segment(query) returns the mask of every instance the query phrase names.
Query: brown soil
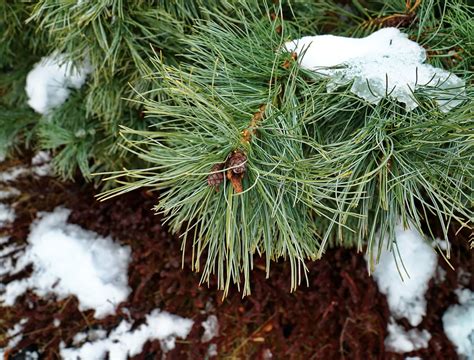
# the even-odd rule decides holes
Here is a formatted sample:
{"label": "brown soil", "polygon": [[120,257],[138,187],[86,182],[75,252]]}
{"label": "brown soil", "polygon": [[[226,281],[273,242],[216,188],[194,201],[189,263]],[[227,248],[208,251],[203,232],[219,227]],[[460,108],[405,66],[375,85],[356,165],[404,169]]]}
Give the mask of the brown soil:
{"label": "brown soil", "polygon": [[[428,312],[419,328],[428,330],[432,336],[428,348],[403,355],[386,352],[384,346],[389,312],[385,296],[379,293],[373,279],[368,276],[363,256],[347,249],[334,249],[327,252],[322,260],[309,263],[309,286],[301,286],[295,293],[290,293],[290,270],[288,264],[283,262],[273,264],[269,279],[265,279],[264,262],[257,260],[252,276],[252,295],[244,298],[234,288],[223,301],[222,293],[215,290],[215,285],[199,286],[200,275],[190,271],[191,252],[187,250],[183,270],[181,264],[180,241],[169,234],[151,210],[156,201],[156,195],[148,192],[136,192],[102,203],[95,201],[93,186],[80,183],[63,183],[51,178],[36,178],[29,176],[16,181],[14,185],[22,194],[12,201],[17,217],[13,225],[5,230],[13,242],[23,245],[38,211],[51,211],[59,204],[73,210],[69,221],[103,235],[109,235],[132,248],[133,256],[129,271],[129,284],[133,290],[127,302],[122,304],[116,315],[100,320],[94,319],[92,311],[79,312],[74,296],[61,301],[41,298],[31,293],[19,298],[15,307],[0,309],[0,348],[6,345],[5,331],[23,318],[28,318],[21,342],[9,355],[11,359],[23,359],[23,349],[38,349],[44,359],[58,359],[60,341],[70,346],[74,334],[95,327],[113,329],[123,318],[128,319],[125,308],[139,324],[151,310],[158,308],[186,317],[192,318],[195,322],[190,335],[183,341],[178,340],[175,349],[163,355],[158,341],[147,343],[142,353],[135,359],[205,359],[210,342],[217,345],[218,359],[402,359],[408,356],[419,356],[424,359],[457,359],[454,347],[444,335],[441,318],[445,310],[458,300],[453,292],[461,281],[468,282],[463,285],[474,289],[473,277],[459,280],[460,271],[474,273],[474,265],[465,232],[451,236],[453,247],[451,263],[456,271],[451,270],[444,261],[439,263],[447,272],[446,280],[439,284],[432,280],[427,294]],[[219,336],[206,343],[200,342],[203,331],[201,324],[211,313],[217,316],[220,328]],[[54,318],[62,322],[58,328],[53,325]]]}

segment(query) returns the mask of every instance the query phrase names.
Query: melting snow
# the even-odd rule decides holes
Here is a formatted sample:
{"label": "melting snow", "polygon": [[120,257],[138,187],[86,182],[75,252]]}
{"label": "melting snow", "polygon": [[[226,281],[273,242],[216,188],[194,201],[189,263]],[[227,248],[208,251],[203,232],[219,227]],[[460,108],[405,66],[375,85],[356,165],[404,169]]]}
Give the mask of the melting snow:
{"label": "melting snow", "polygon": [[27,76],[26,83],[26,91],[29,99],[28,103],[37,113],[46,114],[52,109],[64,103],[67,99],[70,93],[70,88],[79,89],[85,82],[88,74],[92,72],[91,67],[85,64],[79,67],[74,67],[72,62],[68,61],[63,54],[55,53],[47,57],[43,57],[34,67]]}
{"label": "melting snow", "polygon": [[426,50],[415,42],[408,39],[407,35],[394,28],[383,28],[364,38],[349,38],[330,35],[308,36],[286,43],[285,48],[298,54],[298,61],[302,67],[330,77],[326,91],[331,92],[340,87],[352,83],[351,92],[371,103],[377,104],[383,98],[388,96],[406,104],[406,109],[411,110],[419,106],[413,95],[414,91],[420,88],[431,89],[432,96],[438,103],[442,111],[446,112],[464,102],[458,96],[465,97],[465,82],[455,75],[445,70],[423,63],[426,59]]}
{"label": "melting snow", "polygon": [[460,305],[452,305],[447,309],[442,318],[444,331],[447,336],[454,345],[459,356],[468,360],[474,360],[474,292],[466,289],[456,291]]}
{"label": "melting snow", "polygon": [[[186,338],[191,330],[193,324],[192,320],[184,318],[157,310],[155,310],[146,316],[146,323],[142,324],[132,331],[132,323],[124,320],[106,337],[102,337],[97,340],[84,343],[80,348],[67,348],[61,343],[61,357],[65,360],[75,360],[79,359],[100,360],[108,358],[116,360],[124,360],[140,353],[147,341],[160,340],[162,350],[165,352],[174,348],[176,337],[182,338]],[[79,342],[83,341],[88,337],[87,336],[80,336],[81,340]]]}
{"label": "melting snow", "polygon": [[0,301],[7,305],[12,306],[18,297],[30,289],[41,296],[53,293],[60,298],[75,295],[79,301],[81,310],[94,309],[96,318],[101,318],[114,312],[117,305],[126,299],[130,291],[128,285],[127,272],[130,255],[130,249],[117,244],[110,238],[102,238],[97,234],[66,222],[70,211],[62,208],[57,208],[54,212],[45,214],[38,220],[32,224],[28,240],[29,244],[23,254],[19,257],[14,272],[18,271],[33,263],[33,272],[30,278],[18,280],[11,282],[4,287],[4,292],[0,296]]}
{"label": "melting snow", "polygon": [[[425,293],[428,288],[428,283],[435,273],[437,265],[437,255],[431,246],[425,242],[423,238],[417,231],[409,229],[404,229],[399,225],[395,232],[396,239],[396,246],[394,245],[393,252],[384,249],[381,255],[379,263],[376,267],[373,275],[380,291],[386,295],[389,307],[392,314],[397,319],[405,317],[413,327],[421,323],[423,317],[426,313],[426,304]],[[397,245],[400,253],[401,260],[394,257],[397,252],[396,247]],[[407,270],[405,275],[404,268]]]}
{"label": "melting snow", "polygon": [[426,348],[430,339],[431,339],[431,334],[426,330],[410,329],[412,330],[407,331],[400,325],[397,324],[392,318],[389,323],[387,328],[388,332],[388,335],[385,340],[385,345],[387,350],[393,352],[402,353],[414,351],[422,348]]}

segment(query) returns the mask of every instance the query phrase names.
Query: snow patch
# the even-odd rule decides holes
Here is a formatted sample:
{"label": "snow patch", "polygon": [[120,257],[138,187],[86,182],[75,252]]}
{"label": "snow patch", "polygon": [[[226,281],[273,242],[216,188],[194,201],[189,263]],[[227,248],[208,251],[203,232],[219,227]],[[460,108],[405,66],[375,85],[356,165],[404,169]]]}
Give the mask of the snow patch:
{"label": "snow patch", "polygon": [[[374,278],[377,283],[380,292],[386,295],[389,307],[392,314],[397,319],[405,317],[413,327],[421,323],[423,317],[426,313],[426,304],[425,293],[428,288],[428,283],[435,273],[437,265],[437,254],[430,245],[425,242],[421,234],[412,229],[404,229],[400,225],[395,230],[396,244],[393,244],[393,251],[383,250],[378,264],[373,274]],[[400,254],[400,259],[397,254],[397,247]]]}
{"label": "snow patch", "polygon": [[432,245],[434,247],[438,247],[442,250],[446,251],[448,250],[450,245],[448,242],[448,241],[437,238],[433,240]]}
{"label": "snow patch", "polygon": [[460,305],[453,305],[448,308],[442,317],[444,332],[449,339],[455,346],[457,352],[461,359],[474,360],[474,292],[468,289],[464,289],[456,291]]}
{"label": "snow patch", "polygon": [[5,182],[10,182],[15,180],[19,177],[29,173],[28,169],[27,169],[23,167],[13,167],[6,171],[0,173],[0,182],[7,183]]}
{"label": "snow patch", "polygon": [[406,104],[406,109],[411,110],[419,106],[413,95],[414,91],[422,88],[430,91],[430,96],[435,99],[442,111],[446,112],[462,103],[465,96],[465,82],[455,75],[445,70],[424,63],[426,59],[426,50],[417,43],[408,39],[407,35],[394,28],[383,28],[364,38],[351,38],[329,35],[308,36],[285,43],[286,51],[296,52],[298,56],[298,61],[302,67],[316,72],[330,78],[327,87],[327,91],[331,92],[342,86],[352,83],[350,91],[371,103],[376,104],[383,98],[390,97]]}
{"label": "snow patch", "polygon": [[31,162],[33,171],[36,175],[41,177],[51,175],[52,173],[51,159],[51,155],[49,152],[45,151],[40,151],[32,158]]}
{"label": "snow patch", "polygon": [[[7,171],[0,173],[0,183],[6,183],[14,181],[20,177],[32,174],[32,173],[38,176],[46,176],[51,175],[52,171],[51,163],[47,162],[41,164],[35,165],[30,168],[23,167],[21,166],[12,168]],[[0,199],[4,199],[9,197],[18,195],[19,193],[16,189],[10,192],[2,190],[0,193]]]}
{"label": "snow patch", "polygon": [[20,195],[20,193],[17,189],[13,188],[7,188],[5,189],[1,189],[0,192],[0,200],[4,200]]}
{"label": "snow patch", "polygon": [[22,339],[23,337],[22,332],[24,328],[24,326],[27,322],[29,320],[25,319],[23,319],[15,325],[12,329],[8,329],[6,333],[6,338],[10,340],[9,341],[5,349],[0,349],[0,359],[3,359],[5,357],[5,353],[9,350],[15,348]]}
{"label": "snow patch", "polygon": [[209,358],[216,357],[218,354],[217,348],[217,344],[213,343],[211,344],[210,344],[207,350],[207,358]]}
{"label": "snow patch", "polygon": [[15,213],[13,209],[8,205],[6,204],[0,203],[0,228],[14,221],[15,217]]}
{"label": "snow patch", "polygon": [[209,315],[207,319],[201,324],[204,329],[204,333],[201,338],[201,342],[207,342],[214,338],[214,337],[218,336],[219,330],[219,325],[217,317],[214,315]]}
{"label": "snow patch", "polygon": [[446,280],[447,272],[442,267],[438,265],[436,269],[435,278],[435,283],[438,285],[442,283]]}
{"label": "snow patch", "polygon": [[[66,348],[63,342],[60,351],[61,357],[65,360],[75,360],[79,359],[100,360],[108,358],[116,360],[124,360],[140,353],[147,341],[160,340],[162,350],[166,352],[174,348],[176,337],[182,338],[186,338],[191,330],[193,324],[192,320],[184,318],[165,312],[161,312],[156,309],[146,316],[146,322],[132,331],[132,323],[124,320],[106,337],[93,341],[84,343],[80,348]],[[86,340],[87,336],[81,336],[82,341]]]}
{"label": "snow patch", "polygon": [[88,75],[93,71],[89,64],[84,63],[77,67],[73,66],[72,62],[67,60],[64,54],[53,53],[52,55],[42,58],[27,75],[26,84],[26,92],[29,99],[27,104],[37,112],[43,114],[47,114],[52,109],[64,103],[70,95],[70,89],[78,89],[82,87],[85,82]]}
{"label": "snow patch", "polygon": [[127,271],[130,258],[130,248],[116,244],[110,237],[104,238],[91,231],[85,230],[78,226],[66,223],[70,211],[63,208],[57,208],[54,212],[42,214],[41,218],[32,224],[27,246],[24,253],[19,257],[14,271],[19,271],[31,263],[33,267],[33,272],[30,278],[13,281],[6,285],[0,299],[5,305],[12,306],[18,297],[30,289],[40,296],[55,294],[60,299],[74,294],[80,302],[80,310],[95,309],[95,318],[101,318],[114,313],[117,305],[126,299],[130,291],[128,286]]}
{"label": "snow patch", "polygon": [[428,347],[428,343],[431,338],[431,334],[426,330],[410,329],[412,330],[407,331],[400,325],[395,322],[393,318],[391,318],[387,328],[388,332],[388,335],[385,340],[385,346],[388,351],[401,353],[409,352]]}

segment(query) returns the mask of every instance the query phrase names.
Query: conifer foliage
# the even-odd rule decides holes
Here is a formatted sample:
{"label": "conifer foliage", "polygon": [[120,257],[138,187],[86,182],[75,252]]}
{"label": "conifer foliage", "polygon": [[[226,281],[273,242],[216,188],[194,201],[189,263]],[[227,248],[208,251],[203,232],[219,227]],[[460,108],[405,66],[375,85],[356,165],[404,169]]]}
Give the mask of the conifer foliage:
{"label": "conifer foliage", "polygon": [[[0,116],[0,137],[9,147],[33,138],[36,147],[54,150],[57,173],[72,178],[77,168],[89,179],[92,172],[101,172],[95,179],[106,178],[109,189],[101,195],[103,199],[142,187],[160,191],[156,211],[164,214],[172,230],[192,245],[195,269],[202,272],[204,282],[217,275],[219,288],[227,291],[233,282],[248,295],[254,256],[265,256],[268,273],[272,261],[282,258],[291,263],[293,289],[305,278],[305,261],[319,259],[330,245],[366,247],[372,265],[383,247],[396,248],[392,241],[397,223],[429,232],[428,220],[436,219],[446,231],[453,221],[472,227],[474,117],[472,80],[474,40],[473,9],[461,1],[302,1],[263,2],[251,0],[193,1],[133,1],[109,0],[72,2],[43,0],[34,5],[11,6],[1,2],[6,15],[0,25],[7,32],[20,34],[17,42],[2,42],[1,53],[0,105],[6,110]],[[349,85],[327,92],[328,79],[299,65],[302,54],[285,50],[284,43],[308,35],[325,34],[364,37],[383,27],[396,27],[427,49],[428,63],[456,74],[466,82],[465,91],[458,96],[459,104],[448,112],[442,112],[432,95],[443,96],[442,88],[418,88],[414,94],[419,107],[410,111],[388,96],[375,105],[351,93]],[[77,64],[87,61],[93,70],[83,88],[72,93],[67,102],[41,118],[28,109],[22,87],[27,73],[35,62],[54,51],[63,54]],[[5,21],[13,15],[18,22]]]}

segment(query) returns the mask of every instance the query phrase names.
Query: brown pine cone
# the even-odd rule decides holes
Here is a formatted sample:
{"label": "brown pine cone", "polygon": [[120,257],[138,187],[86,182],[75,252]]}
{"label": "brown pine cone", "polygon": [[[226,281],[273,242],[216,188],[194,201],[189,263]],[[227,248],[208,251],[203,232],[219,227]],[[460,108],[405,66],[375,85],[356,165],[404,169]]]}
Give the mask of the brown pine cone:
{"label": "brown pine cone", "polygon": [[241,174],[245,172],[246,170],[246,164],[247,158],[245,154],[243,152],[239,151],[234,151],[230,157],[227,162],[227,167],[231,168],[232,172],[236,174]]}
{"label": "brown pine cone", "polygon": [[224,178],[224,174],[221,170],[225,167],[223,163],[219,163],[217,164],[216,164],[212,167],[211,172],[208,176],[207,181],[209,186],[213,186],[216,187],[220,185],[223,182]]}

